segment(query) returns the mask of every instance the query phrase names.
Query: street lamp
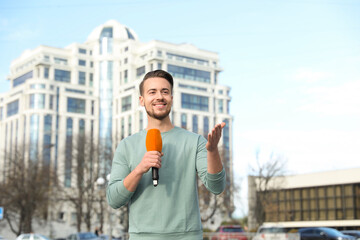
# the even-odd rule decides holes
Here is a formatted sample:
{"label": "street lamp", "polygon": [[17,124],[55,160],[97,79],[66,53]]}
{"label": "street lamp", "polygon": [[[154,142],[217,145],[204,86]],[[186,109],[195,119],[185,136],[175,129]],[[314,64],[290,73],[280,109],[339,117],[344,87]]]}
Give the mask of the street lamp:
{"label": "street lamp", "polygon": [[[110,206],[108,206],[106,207],[107,211],[108,223],[108,227],[109,235],[108,233],[109,239],[110,240],[112,240],[112,226],[111,211]],[[110,175],[109,173],[106,177],[106,181],[103,177],[99,177],[96,181],[96,183],[100,188],[105,188],[106,184],[107,181],[108,183],[110,179]],[[100,198],[106,197],[106,190],[104,189],[104,195]],[[101,204],[101,215],[102,213],[102,203]],[[102,198],[101,201],[102,202]]]}

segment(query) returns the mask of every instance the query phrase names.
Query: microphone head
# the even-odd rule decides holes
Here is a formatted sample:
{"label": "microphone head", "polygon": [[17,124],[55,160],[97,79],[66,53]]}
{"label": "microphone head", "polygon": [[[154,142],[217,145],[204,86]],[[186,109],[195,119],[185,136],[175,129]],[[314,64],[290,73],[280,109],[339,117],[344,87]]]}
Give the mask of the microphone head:
{"label": "microphone head", "polygon": [[146,142],[146,147],[147,151],[156,151],[161,152],[162,150],[162,141],[161,134],[159,129],[150,129],[147,131]]}

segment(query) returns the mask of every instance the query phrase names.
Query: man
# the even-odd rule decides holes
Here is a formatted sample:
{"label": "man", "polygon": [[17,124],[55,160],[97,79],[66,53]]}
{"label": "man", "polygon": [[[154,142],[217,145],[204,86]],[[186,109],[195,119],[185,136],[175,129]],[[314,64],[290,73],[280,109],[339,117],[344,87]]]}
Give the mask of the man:
{"label": "man", "polygon": [[[146,108],[148,123],[147,128],[121,141],[115,153],[112,165],[111,176],[107,191],[107,199],[110,206],[116,209],[128,203],[130,208],[129,231],[131,240],[174,240],[178,239],[191,240],[203,239],[197,191],[197,174],[208,189],[215,194],[219,194],[225,189],[225,172],[222,164],[217,146],[225,123],[217,124],[208,135],[208,141],[202,136],[174,126],[170,121],[169,114],[171,110],[173,98],[173,79],[170,74],[162,70],[156,70],[146,74],[140,85],[140,104]],[[152,151],[147,152],[145,145],[147,130],[155,128],[160,129],[163,145],[162,152]],[[153,187],[150,167],[159,168],[159,183],[157,187]]]}

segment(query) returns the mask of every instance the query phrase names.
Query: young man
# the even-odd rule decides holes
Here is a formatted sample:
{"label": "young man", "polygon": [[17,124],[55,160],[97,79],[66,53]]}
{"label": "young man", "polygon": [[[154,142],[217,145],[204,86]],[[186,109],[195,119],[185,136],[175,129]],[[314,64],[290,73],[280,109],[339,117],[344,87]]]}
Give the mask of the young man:
{"label": "young man", "polygon": [[[107,199],[110,206],[116,209],[128,203],[130,208],[129,231],[131,240],[175,240],[179,239],[190,240],[198,240],[203,239],[197,189],[197,174],[207,189],[215,194],[219,194],[225,189],[225,172],[222,164],[217,146],[225,123],[217,124],[208,135],[208,141],[202,136],[174,126],[171,122],[169,116],[172,105],[173,79],[170,74],[162,70],[156,70],[146,74],[140,85],[140,104],[145,107],[148,119],[148,125],[146,129],[139,132],[122,140],[118,146],[113,159],[110,182],[107,188]],[[163,144],[162,152],[152,151],[147,152],[145,145],[147,130],[154,128],[160,130]],[[153,167],[159,168],[159,186],[153,187],[151,171],[148,170]]]}

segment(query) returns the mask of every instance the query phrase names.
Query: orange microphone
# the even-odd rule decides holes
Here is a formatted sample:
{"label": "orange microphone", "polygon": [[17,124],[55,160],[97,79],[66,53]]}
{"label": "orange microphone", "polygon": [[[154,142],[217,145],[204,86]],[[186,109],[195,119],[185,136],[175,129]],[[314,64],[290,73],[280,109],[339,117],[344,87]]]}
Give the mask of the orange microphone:
{"label": "orange microphone", "polygon": [[[157,151],[161,153],[162,149],[162,141],[161,134],[159,130],[160,129],[150,129],[147,131],[146,142],[146,147],[147,151]],[[158,184],[159,176],[158,172],[158,168],[153,167],[152,170],[152,174],[153,184],[155,188]]]}

